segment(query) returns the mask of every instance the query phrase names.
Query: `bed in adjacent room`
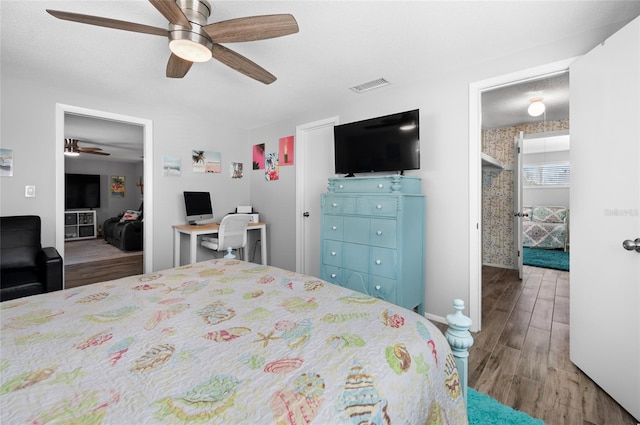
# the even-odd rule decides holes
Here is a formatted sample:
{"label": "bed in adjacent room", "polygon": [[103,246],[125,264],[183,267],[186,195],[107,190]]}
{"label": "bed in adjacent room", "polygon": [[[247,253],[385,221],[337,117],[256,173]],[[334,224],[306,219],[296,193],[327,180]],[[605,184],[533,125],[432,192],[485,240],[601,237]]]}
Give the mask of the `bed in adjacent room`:
{"label": "bed in adjacent room", "polygon": [[454,358],[445,337],[434,325],[417,314],[398,306],[305,275],[237,260],[220,259],[1,303],[0,400],[0,423],[82,423],[125,424],[144,423],[289,424],[398,424],[467,423],[464,399]]}

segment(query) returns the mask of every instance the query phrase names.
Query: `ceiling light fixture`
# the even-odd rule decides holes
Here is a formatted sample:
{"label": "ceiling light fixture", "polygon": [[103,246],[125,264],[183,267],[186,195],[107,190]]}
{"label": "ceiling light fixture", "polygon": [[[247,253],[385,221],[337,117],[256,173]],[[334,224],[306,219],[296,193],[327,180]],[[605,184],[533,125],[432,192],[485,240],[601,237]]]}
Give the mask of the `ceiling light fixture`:
{"label": "ceiling light fixture", "polygon": [[400,126],[399,129],[402,131],[408,131],[412,130],[416,128],[416,126],[415,122],[411,122]]}
{"label": "ceiling light fixture", "polygon": [[541,97],[538,97],[530,99],[531,104],[529,105],[528,110],[529,115],[536,117],[542,115],[545,111],[546,108],[544,103],[542,102],[543,98]]}
{"label": "ceiling light fixture", "polygon": [[[185,60],[192,62],[206,62],[212,58],[212,53],[210,48],[196,41],[186,38],[177,38],[171,40],[169,44],[170,50],[176,55]],[[198,35],[186,31],[180,31],[179,34],[186,34]],[[171,34],[175,37],[178,34]]]}
{"label": "ceiling light fixture", "polygon": [[64,155],[67,156],[72,157],[76,157],[80,155],[74,148],[73,141],[73,139],[65,139]]}

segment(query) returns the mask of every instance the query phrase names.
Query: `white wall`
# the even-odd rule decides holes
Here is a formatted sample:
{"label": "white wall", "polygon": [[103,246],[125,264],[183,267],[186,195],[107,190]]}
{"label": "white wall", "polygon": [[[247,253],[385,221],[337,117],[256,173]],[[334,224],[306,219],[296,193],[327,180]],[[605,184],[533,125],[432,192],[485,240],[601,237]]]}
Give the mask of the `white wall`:
{"label": "white wall", "polygon": [[[55,112],[57,103],[153,120],[154,158],[145,157],[145,161],[152,161],[155,189],[153,196],[154,222],[153,271],[172,267],[173,235],[171,225],[185,222],[182,190],[205,190],[211,192],[217,216],[230,211],[236,206],[249,203],[249,178],[231,180],[228,169],[230,161],[250,164],[252,152],[246,147],[247,131],[229,127],[184,105],[179,108],[170,103],[170,107],[145,103],[145,99],[121,99],[112,95],[108,88],[94,87],[91,92],[78,93],[74,91],[72,82],[48,81],[45,75],[42,79],[28,80],[8,77],[3,73],[0,81],[2,88],[1,107],[2,111],[0,137],[2,148],[13,149],[14,159],[14,176],[1,178],[0,215],[36,214],[42,217],[42,243],[46,246],[55,246],[55,198],[56,194],[54,150],[55,144]],[[191,149],[200,149],[222,152],[222,174],[193,173],[191,167]],[[162,177],[162,157],[167,155],[182,158],[182,177]],[[36,185],[36,198],[24,198],[24,185]]]}

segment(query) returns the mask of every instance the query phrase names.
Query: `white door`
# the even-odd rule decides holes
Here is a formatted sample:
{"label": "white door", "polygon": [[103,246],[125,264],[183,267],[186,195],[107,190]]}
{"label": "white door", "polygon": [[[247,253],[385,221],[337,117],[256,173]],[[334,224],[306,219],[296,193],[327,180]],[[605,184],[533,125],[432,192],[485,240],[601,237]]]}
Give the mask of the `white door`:
{"label": "white door", "polygon": [[571,177],[570,260],[570,357],[573,362],[630,413],[640,421],[640,252],[623,249],[623,241],[640,238],[640,17],[632,22],[570,66]]}
{"label": "white door", "polygon": [[515,158],[514,179],[515,197],[514,204],[515,210],[514,217],[515,221],[514,226],[516,257],[518,267],[519,277],[521,280],[523,277],[523,244],[522,221],[524,216],[523,205],[523,187],[522,170],[523,144],[524,136],[522,131],[520,134],[514,138],[514,152]]}
{"label": "white door", "polygon": [[297,202],[296,243],[296,272],[318,277],[320,276],[320,195],[327,191],[328,178],[335,175],[333,127],[338,123],[337,117],[298,126],[296,130],[297,145],[296,154],[296,170],[297,174],[296,189]]}

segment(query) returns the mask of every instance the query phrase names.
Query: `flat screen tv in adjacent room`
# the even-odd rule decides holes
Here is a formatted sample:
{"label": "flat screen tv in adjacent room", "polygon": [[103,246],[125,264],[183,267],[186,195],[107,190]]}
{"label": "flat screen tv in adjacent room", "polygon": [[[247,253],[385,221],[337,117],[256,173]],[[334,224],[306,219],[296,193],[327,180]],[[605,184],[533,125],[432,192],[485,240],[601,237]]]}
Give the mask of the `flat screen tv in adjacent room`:
{"label": "flat screen tv in adjacent room", "polygon": [[419,114],[419,110],[413,110],[340,125],[334,127],[335,165],[335,173],[351,176],[355,173],[378,172],[389,172],[394,171],[402,174],[405,170],[420,169]]}
{"label": "flat screen tv in adjacent room", "polygon": [[93,209],[100,208],[100,175],[84,174],[75,174],[67,173],[65,176],[65,210],[82,209]]}
{"label": "flat screen tv in adjacent room", "polygon": [[209,192],[183,191],[184,195],[186,218],[189,224],[194,225],[202,224],[207,222],[213,220],[213,209]]}

